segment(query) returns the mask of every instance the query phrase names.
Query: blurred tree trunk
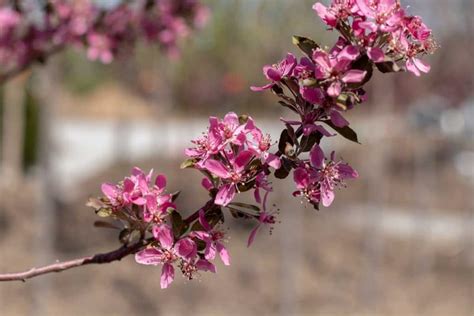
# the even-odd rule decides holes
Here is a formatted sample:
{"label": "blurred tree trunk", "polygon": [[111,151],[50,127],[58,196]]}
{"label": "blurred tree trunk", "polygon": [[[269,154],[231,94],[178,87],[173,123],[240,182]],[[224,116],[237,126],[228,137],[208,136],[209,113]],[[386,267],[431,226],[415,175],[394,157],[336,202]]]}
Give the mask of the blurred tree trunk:
{"label": "blurred tree trunk", "polygon": [[[19,184],[23,175],[23,154],[24,132],[24,109],[25,85],[28,79],[28,74],[22,74],[6,83],[4,87],[3,117],[2,146],[1,152],[2,156],[1,172],[3,181],[7,181],[9,186],[14,186]],[[7,185],[7,183],[2,183],[2,185]]]}

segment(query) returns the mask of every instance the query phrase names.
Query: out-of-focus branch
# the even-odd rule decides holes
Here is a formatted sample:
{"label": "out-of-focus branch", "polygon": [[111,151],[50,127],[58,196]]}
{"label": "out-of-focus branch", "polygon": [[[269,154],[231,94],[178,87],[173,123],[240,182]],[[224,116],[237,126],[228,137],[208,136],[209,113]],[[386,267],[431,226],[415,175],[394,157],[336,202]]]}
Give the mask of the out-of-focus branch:
{"label": "out-of-focus branch", "polygon": [[0,85],[3,84],[31,67],[36,63],[41,61],[41,63],[45,63],[49,57],[50,58],[53,55],[60,52],[64,49],[64,45],[58,45],[60,46],[56,46],[50,50],[46,53],[43,53],[41,57],[33,58],[27,62],[21,65],[3,73],[0,73]]}
{"label": "out-of-focus branch", "polygon": [[134,254],[149,244],[155,239],[152,238],[141,240],[134,244],[122,247],[110,252],[93,255],[68,261],[60,262],[37,268],[32,268],[24,272],[0,274],[0,281],[22,281],[24,282],[28,279],[42,275],[55,272],[58,273],[69,269],[91,264],[103,264],[121,260],[123,258],[129,255]]}

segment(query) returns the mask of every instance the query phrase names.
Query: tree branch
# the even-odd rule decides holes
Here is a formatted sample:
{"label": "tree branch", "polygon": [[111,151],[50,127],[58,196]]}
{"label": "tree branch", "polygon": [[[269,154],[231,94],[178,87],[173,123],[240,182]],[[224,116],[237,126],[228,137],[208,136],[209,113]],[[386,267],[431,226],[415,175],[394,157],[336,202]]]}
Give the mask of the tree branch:
{"label": "tree branch", "polygon": [[24,272],[0,274],[0,281],[21,281],[25,282],[28,279],[42,275],[55,272],[56,273],[73,268],[91,264],[99,264],[110,263],[114,261],[118,261],[129,255],[134,254],[149,244],[155,239],[150,238],[148,239],[144,239],[130,246],[123,246],[111,252],[98,254],[90,256],[57,263],[37,268],[32,268]]}
{"label": "tree branch", "polygon": [[49,51],[45,52],[38,56],[30,59],[29,61],[4,73],[0,73],[0,85],[3,84],[14,77],[33,66],[35,63],[40,62],[40,58],[42,61],[42,63],[46,63],[47,59],[53,55],[54,55],[59,52],[60,52],[64,49],[64,45],[59,45],[50,49]]}

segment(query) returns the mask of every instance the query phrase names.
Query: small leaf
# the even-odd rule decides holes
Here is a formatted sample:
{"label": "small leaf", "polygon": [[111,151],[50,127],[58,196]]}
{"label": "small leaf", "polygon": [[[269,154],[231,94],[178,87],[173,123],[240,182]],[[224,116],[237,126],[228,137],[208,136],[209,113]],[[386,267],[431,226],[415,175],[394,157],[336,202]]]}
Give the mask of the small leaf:
{"label": "small leaf", "polygon": [[179,196],[181,192],[182,191],[177,191],[171,194],[171,201],[174,202]]}
{"label": "small leaf", "polygon": [[316,131],[317,132],[312,133],[309,135],[308,136],[304,135],[301,140],[301,152],[308,152],[311,150],[315,143],[319,143],[321,140],[323,136],[320,132]]}
{"label": "small leaf", "polygon": [[101,228],[117,229],[121,229],[121,228],[109,222],[101,221],[95,221],[94,223],[94,227]]}
{"label": "small leaf", "polygon": [[339,134],[345,138],[349,140],[357,143],[360,144],[359,140],[358,142],[358,137],[356,133],[353,129],[348,126],[342,127],[338,127],[333,124],[330,120],[324,120],[323,122],[325,123],[335,130]]}
{"label": "small leaf", "polygon": [[292,169],[292,166],[290,160],[284,157],[282,157],[281,162],[282,162],[282,166],[277,170],[276,170],[274,174],[276,178],[281,179],[285,179],[289,174]]}
{"label": "small leaf", "polygon": [[287,144],[290,144],[292,147],[294,144],[292,138],[291,138],[287,129],[286,129],[284,130],[283,130],[280,136],[279,142],[278,145],[279,150],[281,153],[285,153],[285,151],[287,148]]}
{"label": "small leaf", "polygon": [[86,204],[87,207],[90,207],[96,210],[96,211],[102,208],[105,208],[106,206],[106,204],[101,200],[97,198],[89,198],[89,199]]}
{"label": "small leaf", "polygon": [[197,221],[192,225],[190,230],[193,231],[203,231],[205,230],[203,226],[201,225],[199,221]]}
{"label": "small leaf", "polygon": [[206,215],[206,218],[212,228],[213,227],[219,223],[224,223],[224,215],[221,208],[222,207],[217,207],[212,208]]}
{"label": "small leaf", "polygon": [[296,143],[297,142],[297,138],[293,127],[289,124],[285,124],[285,125],[288,133],[288,137],[289,136],[291,140],[292,138],[293,143]]}
{"label": "small leaf", "polygon": [[296,94],[298,94],[300,89],[299,84],[293,80],[291,79],[283,79],[283,81],[289,89],[293,91]]}
{"label": "small leaf", "polygon": [[308,57],[312,58],[313,50],[320,48],[320,46],[314,41],[308,38],[300,36],[293,36],[292,39],[293,44],[298,46]]}
{"label": "small leaf", "polygon": [[120,230],[119,236],[119,240],[122,244],[126,245],[130,243],[132,234],[133,231],[131,229],[127,228],[126,228],[121,231]]}
{"label": "small leaf", "polygon": [[105,217],[110,217],[113,213],[112,209],[108,208],[102,208],[98,210],[96,210],[96,214],[100,217],[107,218]]}
{"label": "small leaf", "polygon": [[294,157],[295,155],[295,151],[294,146],[290,144],[287,142],[284,150],[284,154],[288,157]]}
{"label": "small leaf", "polygon": [[249,118],[249,116],[247,115],[240,115],[239,118],[239,123],[242,125],[246,123],[247,123],[247,122]]}
{"label": "small leaf", "polygon": [[366,54],[363,54],[353,63],[351,68],[366,71],[366,74],[364,78],[361,82],[357,83],[350,83],[348,86],[352,89],[356,89],[361,87],[368,82],[371,78],[373,74],[373,64],[372,62]]}
{"label": "small leaf", "polygon": [[245,183],[240,183],[238,184],[238,188],[239,192],[244,192],[248,191],[253,188],[255,184],[255,180],[250,181]]}
{"label": "small leaf", "polygon": [[319,201],[318,203],[312,202],[311,203],[313,206],[315,210],[319,211],[320,210],[319,205]]}
{"label": "small leaf", "polygon": [[179,238],[187,229],[187,225],[184,222],[181,216],[178,212],[174,211],[169,215],[171,216],[172,228],[175,238]]}
{"label": "small leaf", "polygon": [[278,103],[284,107],[285,107],[295,112],[297,111],[295,107],[294,106],[283,101],[278,101]]}
{"label": "small leaf", "polygon": [[393,60],[388,60],[383,62],[377,63],[375,64],[379,71],[383,73],[384,73],[400,72],[404,70],[398,66]]}
{"label": "small leaf", "polygon": [[274,176],[279,179],[283,179],[287,178],[290,172],[284,168],[279,168],[279,169],[275,171]]}
{"label": "small leaf", "polygon": [[235,208],[231,207],[228,206],[229,211],[234,218],[239,219],[251,219],[255,217],[251,216],[250,215]]}
{"label": "small leaf", "polygon": [[183,169],[189,168],[193,168],[196,162],[194,159],[188,159],[181,163],[181,164],[180,168]]}
{"label": "small leaf", "polygon": [[260,212],[260,208],[258,206],[250,204],[238,202],[233,202],[228,205],[230,205],[240,207],[246,209],[253,210],[257,212]]}
{"label": "small leaf", "polygon": [[279,86],[275,84],[276,85],[273,85],[271,89],[273,93],[274,93],[279,96],[282,95],[283,95],[284,92],[282,88]]}

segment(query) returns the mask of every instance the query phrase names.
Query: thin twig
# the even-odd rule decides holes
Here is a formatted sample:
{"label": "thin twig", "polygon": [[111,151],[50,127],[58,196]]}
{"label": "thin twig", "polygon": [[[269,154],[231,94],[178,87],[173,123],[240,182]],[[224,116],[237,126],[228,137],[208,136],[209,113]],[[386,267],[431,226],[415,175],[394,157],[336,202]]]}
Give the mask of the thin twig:
{"label": "thin twig", "polygon": [[153,238],[141,240],[132,245],[122,247],[107,253],[103,253],[85,257],[57,263],[37,268],[32,268],[24,272],[0,274],[0,281],[22,281],[24,282],[28,279],[42,275],[55,272],[56,273],[66,270],[90,264],[99,264],[110,263],[114,261],[118,261],[129,255],[134,254],[153,241]]}

